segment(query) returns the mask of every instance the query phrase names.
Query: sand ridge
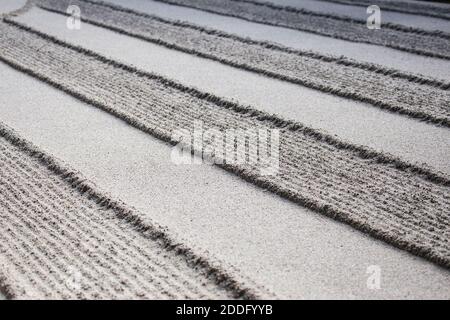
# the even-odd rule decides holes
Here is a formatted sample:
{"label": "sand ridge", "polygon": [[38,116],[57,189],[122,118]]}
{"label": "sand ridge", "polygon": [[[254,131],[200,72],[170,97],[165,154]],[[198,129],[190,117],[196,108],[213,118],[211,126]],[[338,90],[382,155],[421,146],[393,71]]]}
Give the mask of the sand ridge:
{"label": "sand ridge", "polygon": [[[281,128],[280,173],[272,177],[260,177],[258,167],[233,165],[222,165],[227,169],[256,184],[312,209],[350,224],[390,243],[445,266],[449,266],[448,229],[448,218],[445,214],[449,209],[447,194],[450,181],[445,175],[430,171],[424,167],[418,167],[370,150],[350,145],[297,123],[292,123],[247,107],[243,107],[163,78],[140,71],[80,48],[75,47],[11,21],[1,26],[7,30],[3,42],[6,46],[1,58],[12,65],[52,84],[75,96],[123,119],[140,129],[173,144],[171,132],[178,127],[191,128],[195,120],[203,120],[206,127],[225,128]],[[70,66],[71,70],[89,75],[82,79],[74,78],[63,71]],[[47,51],[42,55],[35,49],[45,45]],[[55,62],[43,72],[39,65],[49,66],[49,61]],[[134,92],[132,84],[138,82],[141,87]],[[114,78],[106,83],[103,79],[112,79],[108,74],[115,74]],[[89,82],[103,85],[97,89]],[[26,52],[37,52],[28,58]],[[116,87],[122,88],[121,93],[117,93]],[[24,53],[22,58],[17,50]],[[317,159],[322,159],[318,167]],[[132,102],[135,95],[138,100]]]}
{"label": "sand ridge", "polygon": [[[446,126],[450,126],[450,114],[447,106],[450,101],[450,84],[442,81],[406,73],[376,65],[360,63],[349,59],[331,57],[309,52],[294,50],[267,42],[259,42],[190,24],[167,20],[133,11],[119,6],[82,0],[77,2],[84,14],[84,21],[161,45],[246,70],[298,84],[324,92],[359,101],[369,103],[377,107]],[[69,2],[49,0],[40,2],[40,7],[54,12],[63,13]]]}
{"label": "sand ridge", "polygon": [[[60,118],[52,120],[47,132],[41,127],[53,113],[52,107],[36,108],[45,111],[42,115],[31,107],[37,103],[16,97],[24,92],[9,85],[2,101],[16,101],[19,115],[15,116],[14,107],[3,105],[4,116],[29,134],[30,140],[37,141],[74,163],[85,162],[82,155],[73,161],[63,150],[87,154],[86,165],[80,165],[97,181],[145,211],[147,215],[169,223],[173,228],[242,268],[250,278],[275,287],[291,296],[298,296],[309,283],[315,294],[333,296],[340,292],[367,295],[360,280],[361,267],[371,258],[392,267],[393,274],[402,278],[401,268],[413,267],[412,274],[425,270],[429,276],[420,274],[415,284],[406,275],[406,286],[392,285],[398,292],[382,293],[392,296],[411,296],[408,288],[422,288],[417,294],[427,296],[449,293],[438,280],[448,279],[449,253],[448,189],[450,177],[424,164],[412,164],[389,154],[347,142],[335,136],[290,120],[235,102],[182,83],[193,83],[171,73],[169,77],[157,75],[145,63],[135,68],[114,51],[111,57],[108,51],[91,44],[85,49],[80,41],[60,40],[48,29],[66,19],[53,14],[58,21],[31,28],[9,19],[0,23],[1,34],[0,57],[6,75],[43,89],[46,97],[64,97],[76,110],[60,108]],[[4,155],[3,190],[3,206],[7,212],[5,226],[13,224],[4,237],[1,289],[11,297],[102,298],[251,298],[271,296],[268,291],[223,264],[213,266],[208,252],[204,257],[194,253],[194,247],[173,241],[166,229],[157,226],[136,211],[104,194],[79,174],[63,166],[7,129],[1,128]],[[201,120],[206,128],[225,130],[229,128],[279,130],[281,134],[280,169],[274,176],[260,177],[258,165],[229,163],[219,166],[254,184],[248,186],[260,193],[270,190],[266,197],[250,196],[248,206],[238,206],[223,212],[192,194],[187,202],[198,202],[178,208],[172,206],[173,200],[186,201],[186,194],[171,192],[172,199],[156,196],[157,204],[147,204],[148,198],[135,201],[147,190],[148,196],[161,192],[158,182],[152,184],[136,172],[128,176],[135,181],[120,181],[123,171],[138,169],[149,180],[154,178],[168,190],[181,182],[176,179],[192,179],[208,184],[218,177],[223,189],[230,190],[229,184],[245,185],[239,178],[216,168],[195,170],[196,176],[189,176],[190,169],[167,171],[171,164],[154,161],[168,161],[157,155],[149,157],[160,170],[152,168],[152,164],[134,163],[132,155],[143,153],[138,146],[124,147],[123,142],[134,144],[136,138],[156,144],[146,152],[162,153],[178,142],[171,134],[178,127],[195,130],[195,120]],[[165,38],[166,43],[144,43],[145,38],[124,30],[133,22],[117,27],[122,22],[114,13],[110,16],[111,26],[97,24],[120,33],[105,30],[97,34],[126,39],[128,34],[139,39],[128,39],[138,47],[166,45],[162,50],[190,48],[178,39],[183,34],[198,42],[198,34],[169,28],[180,27],[239,42],[242,47],[257,45],[289,54],[297,51],[263,42],[243,39],[194,25],[158,19],[166,26],[147,24],[149,16],[141,22],[150,28],[160,28],[161,34],[175,32],[175,40],[184,47],[170,47],[171,36]],[[96,143],[104,144],[95,153],[104,164],[94,164],[96,157],[86,153],[76,140],[77,131],[62,134],[72,147],[58,146],[50,139],[61,124],[82,128],[84,108],[95,118],[84,145],[92,150]],[[316,262],[330,266],[339,254],[338,246],[322,244],[336,240],[354,254],[362,253],[361,258],[348,254],[345,263],[357,262],[344,274],[356,277],[348,283],[339,279],[339,267],[315,267]],[[125,161],[110,167],[103,159],[114,153],[119,161],[122,157],[115,142],[108,146],[108,134],[114,129],[103,122],[121,124],[122,148],[132,151]],[[373,73],[421,85],[446,86],[444,82],[385,69],[374,68]],[[372,65],[303,52],[305,58],[371,72]],[[421,125],[438,130],[446,129],[386,112],[385,116],[416,128]],[[368,234],[437,263],[441,268],[370,238]],[[348,232],[333,232],[321,239],[327,226],[340,224],[322,215],[341,221]],[[257,223],[246,230],[241,226],[227,226],[232,221],[244,221],[246,212]],[[251,204],[257,200],[274,199],[270,212],[259,212],[264,206]],[[214,188],[191,185],[192,191],[214,197]],[[310,233],[321,245],[316,245],[304,236],[294,236],[312,226],[317,229]],[[262,73],[251,77],[275,76],[265,70],[271,67],[254,58]],[[207,65],[222,64],[174,51],[174,55],[185,55],[187,61],[198,59]],[[245,1],[233,1],[279,10],[275,4]],[[222,65],[231,74],[257,70],[245,69],[241,63],[241,70]],[[40,120],[29,129],[30,119],[24,111],[28,108],[31,117],[37,115]],[[39,229],[44,230],[44,234],[33,251],[33,242]],[[378,109],[348,101],[355,107],[383,113]],[[331,277],[315,274],[316,269],[337,272]],[[311,16],[351,22],[331,15],[315,14]],[[92,170],[115,176],[104,179],[92,175]],[[308,215],[314,216],[318,222],[302,226]],[[298,276],[308,268],[306,278],[318,276],[315,283]],[[142,262],[149,271],[136,275],[135,271]],[[220,44],[216,55],[227,55],[226,45]],[[112,6],[113,10],[140,16],[134,12]],[[96,142],[90,142],[96,129],[101,138]],[[297,90],[310,89],[278,81]],[[34,256],[27,265],[22,260],[29,253]],[[62,176],[63,184],[55,183],[54,174]],[[353,240],[340,238],[351,233],[357,234]],[[214,47],[198,46],[206,52],[214,51]],[[28,156],[43,166],[37,170]],[[100,229],[100,236],[86,236]],[[319,258],[316,250],[329,253]],[[66,243],[69,249],[65,251],[58,243]],[[87,211],[89,219],[78,219]],[[116,220],[126,222],[117,229]],[[280,67],[278,75],[290,70]],[[230,57],[242,55],[237,49]],[[332,282],[322,286],[319,279]],[[313,256],[303,256],[309,249]],[[293,201],[285,201],[275,193]],[[286,209],[282,201],[293,207]],[[349,225],[367,233],[359,233]],[[141,235],[146,243],[138,243]],[[139,291],[139,282],[146,286]],[[238,232],[251,233],[241,237]],[[107,244],[95,246],[106,239]],[[257,59],[257,49],[251,54]],[[144,248],[142,253],[132,248]],[[155,137],[169,144],[157,142]],[[360,239],[365,245],[355,244]],[[288,9],[301,14],[306,12]]]}
{"label": "sand ridge", "polygon": [[450,34],[439,31],[430,31],[405,27],[400,25],[384,23],[382,32],[369,32],[365,25],[365,21],[358,20],[348,17],[344,17],[326,13],[319,13],[297,8],[280,6],[267,2],[261,2],[246,0],[234,0],[226,3],[219,0],[154,0],[170,4],[184,6],[197,9],[265,24],[284,27],[318,34],[340,39],[357,42],[375,44],[426,56],[450,59],[448,45]]}
{"label": "sand ridge", "polygon": [[1,177],[0,182],[1,239],[0,244],[0,279],[2,290],[9,298],[20,299],[191,299],[226,299],[235,298],[250,299],[274,297],[271,293],[256,286],[252,288],[236,279],[228,271],[224,271],[202,256],[195,253],[191,249],[173,239],[166,229],[148,220],[142,220],[140,213],[120,201],[115,200],[68,166],[20,137],[17,133],[0,122]]}
{"label": "sand ridge", "polygon": [[427,16],[440,18],[450,20],[450,9],[442,7],[439,3],[434,3],[415,1],[414,2],[408,1],[400,1],[378,0],[374,1],[368,0],[322,0],[320,1],[332,2],[340,4],[350,5],[355,6],[362,6],[366,7],[370,5],[376,4],[386,10],[397,12],[412,14],[417,14],[423,16]]}

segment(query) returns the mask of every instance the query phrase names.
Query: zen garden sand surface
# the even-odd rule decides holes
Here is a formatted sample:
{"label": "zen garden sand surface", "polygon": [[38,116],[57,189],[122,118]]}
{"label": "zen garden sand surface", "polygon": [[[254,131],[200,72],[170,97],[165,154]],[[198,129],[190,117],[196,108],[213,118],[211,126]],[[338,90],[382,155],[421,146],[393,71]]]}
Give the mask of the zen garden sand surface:
{"label": "zen garden sand surface", "polygon": [[[272,0],[268,2],[252,0],[144,0],[74,1],[36,0],[0,6],[5,14],[0,22],[0,221],[0,299],[285,299],[450,299],[450,138],[450,29],[448,5],[415,2],[428,16],[411,14],[412,6],[386,3],[386,24],[375,33],[365,27],[365,0],[349,5],[347,0],[313,1]],[[174,132],[182,128],[195,136],[199,120],[205,130],[256,129],[279,133],[279,148],[272,154],[279,162],[273,174],[261,174],[259,161],[222,163],[223,154],[194,148],[197,163],[202,152],[219,164],[175,164],[173,159],[174,145],[180,142]],[[81,9],[81,30],[67,28],[66,10],[70,3]],[[374,267],[382,273],[379,288],[372,288],[367,280]],[[255,154],[245,151],[246,158],[255,160]]]}

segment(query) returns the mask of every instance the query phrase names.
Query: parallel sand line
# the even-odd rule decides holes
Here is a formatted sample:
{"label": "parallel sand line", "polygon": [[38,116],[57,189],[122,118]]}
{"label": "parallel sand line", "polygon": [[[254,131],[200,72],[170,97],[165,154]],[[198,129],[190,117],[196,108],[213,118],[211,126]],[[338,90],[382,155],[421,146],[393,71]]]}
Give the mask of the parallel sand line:
{"label": "parallel sand line", "polygon": [[306,207],[347,223],[378,238],[446,267],[450,267],[450,202],[449,193],[450,179],[445,175],[426,168],[404,162],[397,158],[343,142],[333,137],[296,123],[198,91],[157,75],[151,74],[106,58],[86,49],[72,45],[7,19],[0,27],[2,29],[0,51],[1,60],[13,67],[50,84],[79,99],[113,114],[137,128],[174,145],[179,141],[171,136],[173,131],[180,128],[192,130],[196,120],[202,120],[205,128],[232,129],[280,129],[280,171],[272,176],[262,176],[258,165],[217,164],[222,167],[257,185],[296,202]]}
{"label": "parallel sand line", "polygon": [[102,299],[143,298],[163,299],[168,298],[238,298],[249,299],[275,297],[272,293],[254,284],[250,280],[240,276],[235,269],[223,271],[220,263],[195,253],[192,247],[176,241],[166,229],[153,222],[122,202],[114,200],[82,176],[52,156],[43,152],[0,122],[0,161],[3,169],[0,173],[0,189],[6,189],[0,195],[0,266],[0,288],[10,298],[22,299],[27,298],[98,298]]}
{"label": "parallel sand line", "polygon": [[329,2],[347,5],[357,6],[361,6],[366,7],[372,5],[377,5],[383,10],[405,13],[416,15],[425,16],[435,17],[447,20],[450,20],[450,8],[445,8],[437,6],[433,6],[432,4],[408,1],[409,2],[404,1],[376,0],[319,0],[322,1]]}
{"label": "parallel sand line", "polygon": [[[8,83],[0,83],[6,94],[17,99],[12,100],[4,99],[1,113],[5,123],[19,131],[21,135],[75,168],[100,187],[138,209],[143,214],[149,214],[151,218],[221,259],[238,268],[241,272],[285,298],[311,299],[316,298],[435,298],[450,297],[450,289],[444,285],[450,281],[448,270],[364,234],[347,225],[326,217],[243,181],[233,174],[210,165],[176,165],[170,162],[171,146],[136,129],[120,119],[80,101],[28,75],[0,62],[0,73]],[[372,264],[380,265],[383,273],[383,291],[366,290],[366,267]]]}
{"label": "parallel sand line", "polygon": [[[166,19],[159,16],[133,10],[119,5],[97,0],[73,0],[75,1],[64,0],[55,2],[55,0],[40,0],[37,6],[47,11],[67,15],[61,4],[76,3],[81,7],[89,8],[89,13],[83,16],[83,21],[119,32],[146,40],[153,43],[169,46],[178,50],[188,50],[189,53],[196,52],[193,48],[188,47],[188,43],[183,42],[178,38],[171,39],[166,33],[169,31],[180,33],[180,28],[190,29],[198,31],[199,33],[186,33],[186,35],[200,37],[200,33],[204,33],[208,35],[213,35],[219,38],[231,39],[249,45],[259,45],[265,48],[286,53],[290,53],[340,65],[353,67],[396,78],[404,79],[414,83],[432,86],[445,90],[450,88],[450,82],[446,82],[421,75],[405,72],[392,68],[388,68],[378,64],[361,62],[341,56],[337,57],[304,50],[294,49],[269,41],[259,41],[218,30],[183,21]],[[132,17],[133,19],[146,18],[148,19],[138,21],[151,30],[142,28],[136,23],[128,20]],[[104,16],[108,17],[108,19],[94,15],[99,14],[100,6]],[[140,29],[139,34],[135,32],[131,32],[131,27]],[[162,37],[165,37],[173,42],[163,41]],[[162,35],[150,29],[156,29],[157,32],[165,31]],[[119,16],[119,13],[126,13],[130,15]],[[218,39],[208,37],[207,39],[211,41]],[[177,46],[178,42],[185,46]],[[159,38],[155,37],[155,34],[159,34]],[[212,51],[213,48],[205,47]],[[105,11],[105,7],[111,9]],[[125,20],[116,20],[121,18]],[[119,25],[124,28],[118,28]],[[48,6],[51,2],[52,6]],[[86,19],[88,17],[93,19]]]}
{"label": "parallel sand line", "polygon": [[[203,92],[156,74],[140,70],[132,66],[108,58],[91,50],[75,45],[70,44],[55,37],[42,32],[10,19],[3,19],[5,23],[13,26],[21,30],[34,34],[43,39],[64,47],[97,59],[102,62],[113,65],[118,68],[134,73],[140,76],[156,80],[164,84],[181,91],[186,92],[200,99],[204,99],[221,107],[256,118],[262,121],[266,121],[276,128],[287,128],[292,131],[300,131],[315,138],[320,141],[324,141],[338,148],[354,151],[361,157],[365,159],[374,158],[377,162],[395,166],[397,169],[408,171],[417,174],[430,181],[436,183],[446,186],[450,186],[450,179],[447,175],[433,169],[428,168],[426,164],[416,165],[402,160],[389,154],[377,152],[363,146],[348,143],[337,138],[336,137],[303,125],[297,121],[287,120],[279,116],[255,109],[251,107],[228,101],[212,94]],[[58,87],[62,90],[67,90],[71,95],[76,94],[76,92],[60,85],[51,79],[13,62],[5,59],[0,54],[0,59],[7,64],[42,80]],[[89,99],[90,103],[96,102]],[[85,98],[85,96],[80,96],[80,98]],[[101,104],[97,105],[103,108]]]}
{"label": "parallel sand line", "polygon": [[388,23],[383,23],[382,28],[378,30],[367,29],[366,22],[347,17],[315,12],[297,8],[281,6],[265,2],[264,3],[245,0],[232,0],[228,1],[216,0],[153,0],[159,2],[192,8],[221,15],[233,17],[253,22],[282,27],[313,33],[338,39],[384,46],[399,50],[421,55],[445,59],[450,59],[450,34],[439,31],[429,31]]}
{"label": "parallel sand line", "polygon": [[214,60],[229,65],[275,78],[351,99],[369,103],[380,108],[406,115],[415,118],[450,127],[450,83],[427,78],[372,64],[362,63],[344,58],[337,58],[288,48],[267,42],[257,41],[183,22],[166,20],[161,18],[103,2],[98,3],[87,0],[79,1],[65,1],[45,0],[39,5],[44,10],[64,14],[69,3],[79,5],[83,13],[83,21],[124,34],[129,35],[176,50]]}

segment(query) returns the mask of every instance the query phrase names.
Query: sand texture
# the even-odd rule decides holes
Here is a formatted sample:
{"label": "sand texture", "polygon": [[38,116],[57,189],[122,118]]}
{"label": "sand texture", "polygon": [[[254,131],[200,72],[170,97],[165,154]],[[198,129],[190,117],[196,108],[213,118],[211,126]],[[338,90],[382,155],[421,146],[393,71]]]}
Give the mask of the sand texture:
{"label": "sand texture", "polygon": [[[450,105],[449,6],[407,1],[379,1],[387,15],[380,30],[369,30],[361,13],[366,0],[299,1],[285,0],[138,0],[31,0],[11,7],[9,2],[0,7],[0,299],[162,299],[373,298],[450,298],[450,176],[449,149]],[[70,4],[81,7],[81,29],[71,27],[67,9]],[[374,266],[382,273],[381,287],[372,288],[367,273]]]}
{"label": "sand texture", "polygon": [[362,6],[377,5],[384,9],[396,12],[415,14],[419,14],[425,16],[436,17],[448,20],[450,20],[450,9],[442,6],[442,4],[438,3],[429,3],[421,1],[413,1],[415,2],[407,1],[377,0],[375,1],[367,0],[324,0],[326,1],[333,2],[341,4]]}
{"label": "sand texture", "polygon": [[258,42],[190,24],[161,19],[155,16],[144,15],[124,8],[107,4],[97,5],[89,1],[64,1],[44,0],[41,7],[64,13],[69,3],[76,3],[84,13],[84,20],[117,31],[185,52],[207,58],[240,68],[347,98],[369,103],[375,106],[435,123],[450,126],[450,110],[448,106],[450,99],[449,83],[410,74],[403,74],[395,70],[368,64],[362,64],[348,59],[331,57],[291,49],[267,42]]}
{"label": "sand texture", "polygon": [[323,14],[297,8],[280,6],[267,2],[261,2],[249,0],[234,0],[227,2],[219,0],[154,0],[166,3],[180,5],[243,19],[251,21],[316,33],[322,35],[350,41],[375,44],[385,46],[404,51],[438,58],[450,59],[449,50],[450,33],[436,32],[410,28],[393,24],[384,24],[381,32],[372,32],[366,28],[365,21],[329,14]]}
{"label": "sand texture", "polygon": [[[301,299],[439,299],[450,297],[450,272],[444,268],[370,236],[334,219],[324,216],[242,180],[237,176],[212,165],[178,165],[170,161],[172,146],[131,126],[123,120],[79,100],[41,81],[0,62],[0,71],[5,82],[0,83],[0,103],[3,121],[50,154],[64,161],[111,195],[138,209],[142,216],[157,221],[171,232],[182,235],[184,243],[204,249],[211,255],[235,267],[249,278],[277,293],[277,297]],[[382,285],[380,290],[369,290],[366,285],[367,277],[366,268],[371,265],[378,265],[382,270]]]}
{"label": "sand texture", "polygon": [[90,183],[81,175],[19,137],[15,132],[0,124],[1,173],[0,186],[1,235],[0,244],[0,277],[4,291],[10,298],[21,299],[210,299],[250,298],[268,297],[243,286],[230,276],[213,267],[204,259],[170,238],[162,227],[144,222],[137,213],[122,203],[113,200]]}
{"label": "sand texture", "polygon": [[[224,167],[248,180],[315,210],[351,224],[393,244],[445,266],[450,266],[449,225],[447,213],[449,209],[448,188],[450,180],[446,175],[409,164],[395,158],[356,146],[350,145],[297,123],[284,120],[186,87],[155,75],[145,73],[57,40],[11,21],[2,24],[2,60],[54,85],[79,98],[112,113],[133,125],[161,139],[174,143],[171,134],[177,127],[192,129],[196,120],[202,120],[206,128],[217,128],[223,130],[230,127],[238,129],[263,128],[280,130],[280,172],[273,176],[260,176],[260,166],[224,164]],[[93,79],[72,77],[73,72],[87,74]],[[137,95],[140,99],[132,104],[130,98]],[[40,47],[46,47],[45,53],[39,54]],[[140,83],[139,88],[135,89],[132,83]],[[122,88],[121,93],[117,92],[116,87]],[[27,52],[35,52],[31,57]],[[44,65],[49,66],[42,71]],[[71,73],[66,73],[68,67]]]}
{"label": "sand texture", "polygon": [[374,107],[369,104],[344,98],[234,67],[145,41],[87,23],[79,30],[73,31],[59,26],[66,24],[66,16],[33,7],[29,12],[13,19],[14,20],[74,45],[78,45],[117,61],[123,61],[141,70],[159,74],[190,87],[201,88],[201,90],[233,101],[238,101],[243,105],[250,105],[259,110],[285,118],[301,122],[306,125],[335,135],[348,142],[366,146],[379,151],[393,154],[411,163],[423,163],[450,175],[450,164],[446,160],[450,144],[447,127],[435,125],[383,109]]}

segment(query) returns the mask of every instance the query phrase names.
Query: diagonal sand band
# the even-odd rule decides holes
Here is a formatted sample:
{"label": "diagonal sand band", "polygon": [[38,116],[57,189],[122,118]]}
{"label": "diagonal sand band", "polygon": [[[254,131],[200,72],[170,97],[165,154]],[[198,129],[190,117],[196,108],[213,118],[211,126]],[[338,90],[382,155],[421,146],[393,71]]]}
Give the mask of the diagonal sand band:
{"label": "diagonal sand band", "polygon": [[[366,11],[370,5],[377,5],[377,1],[373,1],[365,5],[333,2],[316,0],[270,0],[271,3],[282,6],[288,6],[296,8],[302,8],[313,12],[326,13],[358,19],[366,20],[369,15]],[[417,28],[431,31],[440,30],[446,32],[450,32],[450,19],[445,19],[437,17],[432,17],[428,15],[422,15],[420,11],[413,13],[402,12],[394,10],[391,10],[386,6],[378,2],[381,12],[381,23],[391,23],[408,27]],[[441,6],[435,8],[443,10],[446,6],[441,2]],[[115,0],[107,0],[111,1]]]}
{"label": "diagonal sand band", "polygon": [[[395,155],[411,163],[423,163],[450,175],[450,165],[447,160],[449,143],[447,127],[433,125],[394,113],[375,108],[368,104],[343,98],[236,68],[158,45],[86,23],[78,31],[65,28],[67,17],[38,8],[34,8],[29,12],[14,20],[73,45],[77,45],[117,61],[122,61],[141,70],[161,75],[190,87],[197,88],[228,100],[238,101],[242,105],[249,105],[271,114],[276,114],[286,119],[302,122],[306,126],[325,131],[355,145],[363,145],[378,151]],[[198,15],[212,15],[199,11]],[[397,52],[401,55],[411,56],[411,54]],[[171,6],[158,4],[167,7]]]}
{"label": "diagonal sand band", "polygon": [[218,31],[190,24],[171,21],[106,3],[97,5],[90,1],[62,1],[46,0],[41,2],[41,8],[64,14],[68,4],[78,4],[83,14],[84,21],[171,48],[217,61],[229,65],[269,76],[347,98],[369,103],[378,107],[435,123],[450,126],[450,84],[437,80],[430,79],[366,63],[361,63],[343,58],[337,58],[291,49],[267,42],[255,41]]}
{"label": "diagonal sand band", "polygon": [[0,122],[0,213],[0,288],[9,298],[24,299],[191,299],[269,298],[274,296],[257,286],[247,287],[251,280],[244,279],[244,284],[234,278],[243,279],[231,268],[233,276],[201,256],[194,253],[191,248],[176,242],[166,230],[123,203],[112,199],[89,182],[79,173],[70,169],[66,165],[32,145]]}
{"label": "diagonal sand band", "polygon": [[381,0],[320,0],[323,1],[337,3],[342,4],[358,6],[362,6],[366,7],[372,5],[378,5],[383,10],[388,10],[398,12],[420,15],[440,18],[450,20],[450,8],[442,7],[440,3],[429,3],[410,1],[403,1]]}
{"label": "diagonal sand band", "polygon": [[[328,37],[308,32],[253,22],[242,19],[221,15],[183,6],[170,5],[162,2],[134,0],[107,0],[107,3],[115,4],[141,12],[166,18],[171,20],[188,21],[195,24],[253,39],[263,41],[270,41],[288,47],[306,51],[320,52],[327,55],[336,56],[343,56],[357,60],[381,65],[411,73],[417,73],[432,77],[446,80],[450,78],[450,67],[442,67],[450,64],[450,60],[437,59],[405,52],[386,47],[363,43],[352,42]],[[416,16],[406,18],[407,24],[403,16],[402,24],[413,26],[417,24]],[[441,25],[436,27],[432,27],[431,30],[450,30],[450,28]],[[277,2],[292,2],[296,3],[295,0],[277,0]],[[317,6],[321,3],[314,0],[310,0]],[[397,16],[393,21],[399,21]],[[328,8],[327,3],[322,3],[324,5]]]}
{"label": "diagonal sand band", "polygon": [[450,267],[450,249],[448,241],[450,233],[449,215],[450,201],[448,195],[450,180],[442,174],[405,163],[398,159],[340,141],[297,123],[289,122],[250,108],[243,107],[152,74],[146,73],[103,57],[88,50],[73,46],[20,25],[13,21],[1,24],[1,59],[13,67],[36,77],[78,98],[113,114],[142,130],[163,140],[175,143],[171,136],[174,130],[180,128],[192,129],[195,120],[203,120],[205,128],[234,129],[263,128],[280,130],[280,171],[275,176],[261,176],[258,166],[225,164],[225,168],[252,182],[314,210],[348,223],[379,238],[444,266]]}
{"label": "diagonal sand band", "polygon": [[[121,119],[77,99],[41,81],[0,62],[0,72],[4,81],[0,82],[0,107],[2,120],[40,148],[62,160],[116,199],[120,199],[154,221],[167,227],[171,233],[181,235],[184,243],[199,248],[230,265],[237,267],[239,272],[276,293],[278,297],[297,299],[401,299],[441,299],[450,296],[450,271],[356,230],[350,226],[305,208],[245,181],[231,173],[211,165],[177,165],[170,161],[172,146],[131,126]],[[367,267],[371,265],[378,265],[382,270],[382,290],[371,290],[367,286]]]}
{"label": "diagonal sand band", "polygon": [[[0,72],[4,81],[0,83],[0,105],[2,121],[18,131],[21,135],[46,152],[62,160],[116,199],[120,199],[154,221],[167,227],[171,233],[181,235],[185,244],[197,247],[230,265],[237,267],[239,272],[268,288],[279,297],[297,299],[434,299],[450,298],[450,271],[360,232],[348,225],[314,212],[247,182],[232,174],[215,166],[204,165],[177,165],[170,161],[172,146],[131,126],[121,119],[77,99],[41,81],[0,62]],[[383,270],[381,290],[371,290],[367,286],[367,267],[376,264]]]}
{"label": "diagonal sand band", "polygon": [[450,34],[437,31],[431,31],[409,28],[399,25],[384,23],[380,30],[371,30],[366,27],[366,22],[329,14],[319,13],[291,7],[280,6],[266,2],[262,3],[248,0],[233,0],[225,2],[221,0],[154,0],[165,3],[189,7],[214,13],[238,18],[254,22],[300,30],[335,38],[350,41],[384,46],[421,55],[446,59],[450,59],[450,50],[449,46]]}

